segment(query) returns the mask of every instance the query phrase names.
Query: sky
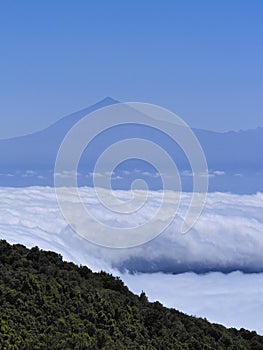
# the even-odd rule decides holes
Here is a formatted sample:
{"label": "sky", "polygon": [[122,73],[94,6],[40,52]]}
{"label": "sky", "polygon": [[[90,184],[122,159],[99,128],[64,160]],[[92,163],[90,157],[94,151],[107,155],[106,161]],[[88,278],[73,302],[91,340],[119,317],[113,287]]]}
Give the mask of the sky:
{"label": "sky", "polygon": [[220,131],[246,129],[263,126],[263,101],[262,97],[263,85],[263,72],[262,68],[263,56],[263,2],[259,0],[230,0],[212,1],[208,0],[164,1],[108,1],[62,0],[52,1],[15,0],[0,3],[0,138],[7,138],[30,133],[48,126],[64,116],[95,103],[107,96],[123,101],[139,101],[157,104],[172,110],[193,127]]}

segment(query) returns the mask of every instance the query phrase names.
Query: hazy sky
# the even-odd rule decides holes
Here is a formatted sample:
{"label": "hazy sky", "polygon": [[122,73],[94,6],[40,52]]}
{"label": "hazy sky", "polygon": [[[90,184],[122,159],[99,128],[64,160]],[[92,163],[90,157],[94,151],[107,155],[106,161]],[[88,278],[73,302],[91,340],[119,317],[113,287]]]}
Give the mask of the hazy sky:
{"label": "hazy sky", "polygon": [[1,119],[0,138],[14,136],[31,132],[45,127],[67,114],[88,106],[107,96],[124,101],[141,101],[155,103],[173,110],[193,127],[217,130],[242,129],[263,126],[263,65],[263,0],[234,0],[138,1],[119,1],[50,0],[40,1],[1,1],[0,8],[0,114]]}

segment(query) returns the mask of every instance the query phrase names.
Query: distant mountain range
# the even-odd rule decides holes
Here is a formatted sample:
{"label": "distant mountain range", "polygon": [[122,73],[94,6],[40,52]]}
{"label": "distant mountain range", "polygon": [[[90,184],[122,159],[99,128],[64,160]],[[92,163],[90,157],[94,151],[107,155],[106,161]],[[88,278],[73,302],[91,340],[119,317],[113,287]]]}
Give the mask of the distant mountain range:
{"label": "distant mountain range", "polygon": [[[252,193],[263,190],[262,176],[263,172],[263,128],[236,132],[232,131],[223,133],[198,129],[193,129],[203,148],[207,160],[209,171],[209,191],[227,191],[239,193]],[[109,97],[89,107],[65,117],[44,130],[24,136],[8,139],[0,140],[0,186],[12,186],[53,185],[53,170],[58,149],[64,137],[74,124],[88,114],[98,109],[119,102]],[[155,142],[165,149],[173,158],[181,174],[183,189],[187,191],[191,190],[192,182],[191,169],[186,157],[178,146],[172,140],[167,140],[161,132],[151,130],[146,126],[141,127],[135,126],[129,127],[125,126],[121,131],[113,129],[108,133],[99,136],[90,147],[88,154],[84,154],[79,165],[80,174],[79,185],[92,185],[92,178],[88,176],[92,171],[97,158],[105,148],[113,142],[130,137],[146,138]],[[130,182],[140,172],[147,181],[151,189],[158,189],[160,185],[160,178],[148,175],[154,173],[154,169],[140,161],[134,160],[121,165],[117,170],[118,175],[125,173],[127,176],[117,176],[121,181],[113,181],[113,187],[125,189],[129,187]],[[136,174],[133,173],[136,168]]]}

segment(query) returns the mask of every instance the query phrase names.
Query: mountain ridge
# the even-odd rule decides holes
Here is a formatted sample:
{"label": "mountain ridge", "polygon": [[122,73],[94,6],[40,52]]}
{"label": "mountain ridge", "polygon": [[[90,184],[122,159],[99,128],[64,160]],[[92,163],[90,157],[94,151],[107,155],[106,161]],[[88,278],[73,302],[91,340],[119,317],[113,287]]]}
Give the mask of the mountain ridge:
{"label": "mountain ridge", "polygon": [[[52,173],[59,148],[63,139],[72,126],[85,116],[98,109],[120,102],[109,97],[106,98],[88,107],[64,117],[44,129],[34,133],[9,139],[0,140],[0,186],[15,186],[54,185]],[[236,131],[220,132],[201,129],[193,129],[204,151],[207,161],[210,174],[209,183],[209,191],[227,191],[237,193],[255,193],[263,190],[263,184],[261,180],[263,172],[263,153],[258,150],[263,149],[263,128],[259,127],[245,131]],[[150,131],[146,125],[135,128],[130,126],[116,131],[112,128],[109,133],[105,133],[91,150],[89,156],[85,158],[85,173],[92,173],[96,157],[100,154],[113,142],[132,137],[147,139],[157,144],[166,150],[171,156],[181,173],[191,170],[188,160],[178,145],[167,140],[161,131]],[[136,167],[145,173],[151,170],[140,163],[129,165],[127,169],[130,173]],[[184,176],[182,181],[185,191],[191,191],[192,184],[188,176]],[[160,185],[151,178],[150,188],[158,189]],[[33,171],[39,175],[30,177],[24,173],[29,170]],[[129,188],[126,180],[124,187]],[[91,181],[86,185],[92,185]],[[80,185],[86,184],[81,182]]]}
{"label": "mountain ridge", "polygon": [[[75,122],[79,120],[79,115],[82,115],[82,117],[98,109],[114,104],[119,103],[123,103],[109,96],[106,97],[91,105],[69,114],[64,116],[60,118],[56,121],[47,126],[42,129],[21,135],[12,137],[2,138],[1,137],[0,141],[12,140],[21,138],[41,133],[58,124],[59,124],[66,119],[72,119],[76,118],[77,120]],[[214,134],[240,134],[248,132],[263,131],[263,126],[258,126],[254,128],[245,129],[233,130],[220,131],[207,129],[203,128],[193,127],[190,126],[192,130],[196,131],[213,133]]]}

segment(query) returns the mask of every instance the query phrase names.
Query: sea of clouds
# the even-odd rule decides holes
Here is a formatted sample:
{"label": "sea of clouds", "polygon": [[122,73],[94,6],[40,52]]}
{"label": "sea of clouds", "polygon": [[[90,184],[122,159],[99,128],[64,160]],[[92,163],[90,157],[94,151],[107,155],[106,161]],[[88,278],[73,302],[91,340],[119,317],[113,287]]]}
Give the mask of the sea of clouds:
{"label": "sea of clouds", "polygon": [[[263,316],[260,311],[263,307],[263,213],[262,209],[263,194],[247,195],[236,195],[225,193],[209,193],[204,211],[193,229],[185,235],[180,234],[180,228],[192,195],[184,192],[181,197],[181,204],[175,219],[169,227],[155,239],[139,247],[124,249],[112,249],[98,246],[89,242],[74,232],[63,217],[58,206],[54,188],[44,187],[32,187],[30,188],[0,188],[0,238],[5,239],[11,243],[21,243],[29,247],[37,245],[42,249],[53,250],[62,254],[65,259],[90,267],[94,270],[105,270],[121,277],[132,291],[138,293],[144,290],[151,300],[159,300],[166,305],[197,316],[205,317],[214,322],[222,323],[228,326],[243,327],[256,330],[263,334]],[[121,223],[118,217],[118,225],[131,225],[134,220],[141,222],[146,221],[153,215],[160,200],[160,195],[151,193],[151,202],[135,215],[126,215]],[[85,205],[98,217],[102,216],[109,223],[115,217],[105,215],[96,199],[96,194],[93,188],[81,188],[80,192]],[[114,195],[120,198],[129,200],[132,193],[124,191],[115,191]],[[170,192],[170,200],[176,200],[176,195]]]}

